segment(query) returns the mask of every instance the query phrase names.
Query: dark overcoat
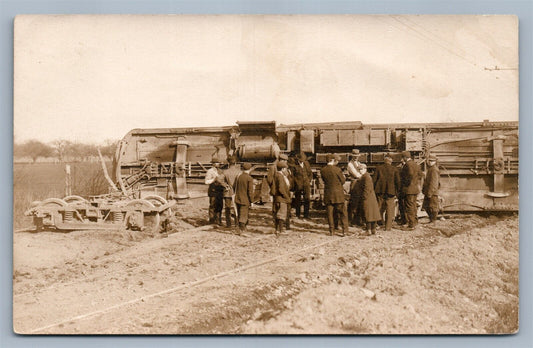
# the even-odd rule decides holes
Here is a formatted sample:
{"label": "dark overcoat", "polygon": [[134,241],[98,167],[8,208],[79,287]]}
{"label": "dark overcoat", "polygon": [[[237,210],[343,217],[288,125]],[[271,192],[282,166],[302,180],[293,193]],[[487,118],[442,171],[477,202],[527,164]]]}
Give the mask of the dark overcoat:
{"label": "dark overcoat", "polygon": [[335,165],[327,165],[321,169],[321,176],[324,183],[324,204],[331,204],[344,203],[345,199],[343,185],[346,180],[344,175],[339,167]]}
{"label": "dark overcoat", "polygon": [[397,195],[400,188],[400,178],[398,169],[390,164],[388,162],[377,167],[373,178],[374,184],[374,190],[376,195],[385,194],[395,196]]}
{"label": "dark overcoat", "polygon": [[228,198],[233,196],[234,192],[233,185],[234,187],[236,177],[241,173],[241,170],[235,165],[231,165],[229,168],[223,171],[225,187],[227,188],[224,192],[224,197]]}
{"label": "dark overcoat", "polygon": [[436,164],[428,168],[425,180],[423,186],[422,193],[426,196],[430,197],[436,195],[438,195],[439,185],[440,174]]}
{"label": "dark overcoat", "polygon": [[312,171],[309,163],[306,159],[303,163],[303,167],[299,164],[295,164],[293,168],[294,186],[295,190],[304,190],[305,186],[309,186],[312,179]]}
{"label": "dark overcoat", "polygon": [[253,179],[247,172],[243,172],[236,178],[234,187],[235,191],[235,203],[248,206],[253,202],[253,194],[254,192]]}
{"label": "dark overcoat", "polygon": [[373,182],[371,177],[370,177],[369,173],[365,173],[360,179],[363,191],[362,192],[362,202],[364,215],[366,222],[380,221],[382,219],[374,190]]}
{"label": "dark overcoat", "polygon": [[291,184],[287,185],[284,175],[277,170],[274,175],[273,183],[272,188],[273,194],[273,198],[275,203],[291,203],[290,185]]}
{"label": "dark overcoat", "polygon": [[416,194],[420,193],[420,189],[419,184],[422,174],[420,167],[415,161],[409,159],[404,165],[401,170],[400,174],[401,186],[401,192],[404,194]]}

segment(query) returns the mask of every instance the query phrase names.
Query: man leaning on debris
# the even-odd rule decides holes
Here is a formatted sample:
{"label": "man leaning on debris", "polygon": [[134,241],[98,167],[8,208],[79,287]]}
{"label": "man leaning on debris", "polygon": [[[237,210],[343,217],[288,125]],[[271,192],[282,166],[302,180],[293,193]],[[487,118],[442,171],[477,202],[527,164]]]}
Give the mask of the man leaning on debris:
{"label": "man leaning on debris", "polygon": [[326,166],[321,169],[321,177],[324,182],[324,203],[326,206],[327,216],[330,236],[333,235],[334,227],[334,215],[336,213],[342,224],[343,229],[342,236],[345,236],[348,232],[348,222],[343,185],[346,180],[342,171],[337,165],[339,160],[339,156],[335,154],[328,154],[326,158],[328,162]]}
{"label": "man leaning on debris", "polygon": [[407,230],[414,230],[418,224],[417,213],[417,197],[420,192],[420,182],[422,175],[420,167],[416,162],[411,159],[411,155],[409,151],[402,151],[402,160],[404,163],[400,173],[401,189],[401,193],[404,195],[405,215],[408,225]]}
{"label": "man leaning on debris", "polygon": [[205,184],[209,185],[208,189],[209,205],[209,223],[222,225],[222,218],[221,216],[223,205],[224,187],[223,183],[224,179],[222,172],[220,168],[220,160],[214,156],[211,161],[212,166],[207,172],[205,178]]}
{"label": "man leaning on debris", "polygon": [[253,202],[253,196],[254,192],[253,179],[250,175],[251,169],[252,167],[250,163],[244,163],[242,167],[243,172],[237,176],[234,184],[235,194],[235,203],[237,208],[238,224],[238,234],[241,235],[246,236],[246,234],[249,216],[249,211],[250,207]]}
{"label": "man leaning on debris", "polygon": [[422,192],[424,195],[424,200],[422,208],[426,211],[429,217],[430,223],[432,223],[436,221],[439,210],[439,184],[440,175],[437,164],[437,157],[434,155],[430,155],[427,160],[428,168],[423,186]]}

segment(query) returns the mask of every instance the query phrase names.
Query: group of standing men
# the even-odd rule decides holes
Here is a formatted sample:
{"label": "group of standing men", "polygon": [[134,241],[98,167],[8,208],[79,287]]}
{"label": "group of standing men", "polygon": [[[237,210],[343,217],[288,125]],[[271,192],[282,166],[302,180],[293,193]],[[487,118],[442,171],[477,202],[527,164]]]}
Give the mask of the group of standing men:
{"label": "group of standing men", "polygon": [[296,215],[300,219],[302,212],[302,204],[303,206],[303,218],[308,220],[309,216],[311,193],[311,183],[313,174],[309,163],[304,153],[300,153],[296,157],[289,160],[288,156],[284,154],[280,154],[278,158],[269,168],[267,173],[266,182],[269,186],[271,194],[273,198],[272,208],[272,212],[274,220],[275,234],[278,235],[286,230],[290,230],[291,210],[294,206]]}
{"label": "group of standing men", "polygon": [[[323,202],[326,207],[329,234],[332,235],[340,222],[342,226],[342,236],[348,234],[349,225],[361,225],[370,234],[376,234],[377,224],[382,224],[387,231],[391,231],[395,213],[396,199],[399,207],[399,225],[407,225],[406,230],[414,230],[418,222],[417,215],[417,199],[423,174],[420,167],[411,157],[410,151],[402,151],[402,167],[398,168],[392,165],[392,157],[388,154],[384,154],[384,163],[377,167],[373,177],[370,176],[364,163],[359,162],[359,151],[355,148],[347,168],[351,180],[349,201],[346,207],[344,185],[347,179],[338,165],[340,158],[338,154],[327,154],[327,165],[320,170],[319,177],[324,186]],[[297,218],[301,217],[303,205],[303,218],[308,220],[309,216],[313,172],[304,152],[289,160],[287,155],[281,154],[269,168],[266,178],[272,197],[272,210],[276,236],[291,228],[291,209],[294,208]],[[224,171],[220,169],[220,162],[213,160],[213,166],[206,174],[205,183],[209,185],[208,194],[210,200],[209,213],[209,222],[222,225],[222,209],[225,209],[226,227],[232,227],[232,215],[236,219],[235,224],[238,228],[238,234],[245,233],[248,222],[248,213],[253,200],[254,189],[250,163],[244,163],[241,170],[236,165],[235,157],[228,158],[229,168]],[[428,169],[422,190],[425,197],[423,206],[432,222],[436,220],[439,209],[439,174],[435,156],[431,155],[428,159]]]}
{"label": "group of standing men", "polygon": [[222,210],[225,209],[225,221],[227,227],[232,227],[232,217],[235,216],[235,225],[238,227],[237,234],[242,234],[246,232],[248,223],[249,209],[253,202],[254,192],[253,180],[250,174],[252,167],[250,163],[243,163],[242,170],[237,166],[235,157],[232,156],[228,158],[229,168],[221,171],[219,159],[212,159],[212,167],[207,172],[205,178],[205,184],[209,185],[208,189],[209,205],[209,222],[222,225]]}
{"label": "group of standing men", "polygon": [[[385,230],[390,231],[395,217],[395,201],[398,200],[399,214],[398,225],[407,225],[406,230],[414,230],[418,224],[417,211],[417,197],[420,192],[420,184],[423,178],[423,174],[419,165],[412,159],[409,151],[402,152],[402,166],[398,168],[392,165],[392,157],[388,154],[384,154],[384,163],[377,168],[372,179],[366,171],[366,165],[358,161],[359,150],[353,150],[352,159],[348,165],[348,172],[353,180],[350,191],[349,212],[350,222],[355,225],[360,225],[364,222],[369,233],[374,234],[376,230],[376,223],[384,225]],[[436,156],[430,155],[427,160],[428,170],[422,188],[424,199],[423,209],[427,212],[431,223],[436,220],[439,209],[439,175]]]}

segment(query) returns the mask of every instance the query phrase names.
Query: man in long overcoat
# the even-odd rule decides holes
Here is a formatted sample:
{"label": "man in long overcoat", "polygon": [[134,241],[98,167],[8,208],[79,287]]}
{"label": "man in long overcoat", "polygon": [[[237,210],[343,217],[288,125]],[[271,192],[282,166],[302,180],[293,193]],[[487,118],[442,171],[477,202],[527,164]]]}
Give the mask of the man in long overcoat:
{"label": "man in long overcoat", "polygon": [[414,230],[418,224],[417,213],[417,196],[420,192],[420,182],[422,175],[422,173],[419,165],[411,159],[411,155],[409,151],[404,151],[402,154],[402,160],[404,163],[400,173],[401,191],[405,198],[405,215],[408,226],[407,230]]}
{"label": "man in long overcoat", "polygon": [[367,171],[367,168],[365,164],[360,164],[360,170],[363,176],[360,178],[362,189],[362,193],[361,200],[362,198],[363,215],[366,225],[366,229],[368,233],[375,234],[376,232],[376,225],[377,221],[381,221],[382,218],[374,190],[373,180],[372,179]]}
{"label": "man in long overcoat", "polygon": [[392,228],[392,222],[394,218],[395,208],[395,199],[400,188],[400,178],[398,169],[392,166],[392,159],[390,155],[386,153],[383,164],[377,167],[373,178],[374,184],[374,189],[381,216],[385,213],[385,230],[389,232]]}
{"label": "man in long overcoat", "polygon": [[324,182],[324,203],[326,206],[329,229],[329,234],[333,236],[334,226],[334,214],[337,214],[342,224],[343,230],[343,236],[348,233],[348,226],[347,213],[343,185],[346,180],[342,170],[337,166],[338,160],[338,155],[328,154],[327,157],[328,164],[321,169],[321,177]]}
{"label": "man in long overcoat", "polygon": [[428,158],[428,169],[425,180],[423,186],[422,192],[424,196],[423,208],[427,213],[432,224],[437,218],[439,210],[439,190],[440,182],[439,184],[440,175],[437,164],[437,159],[435,155],[430,155]]}
{"label": "man in long overcoat", "polygon": [[238,234],[245,233],[247,228],[249,216],[249,209],[253,201],[254,188],[253,183],[253,179],[250,175],[251,167],[252,167],[250,163],[244,163],[242,167],[243,172],[237,176],[234,184],[235,196],[235,203],[237,208],[238,222]]}
{"label": "man in long overcoat", "polygon": [[299,219],[301,215],[301,208],[303,202],[303,209],[304,207],[303,218],[309,218],[309,213],[311,193],[311,182],[313,174],[305,153],[302,152],[296,156],[296,162],[293,168],[294,184],[294,203],[296,215]]}

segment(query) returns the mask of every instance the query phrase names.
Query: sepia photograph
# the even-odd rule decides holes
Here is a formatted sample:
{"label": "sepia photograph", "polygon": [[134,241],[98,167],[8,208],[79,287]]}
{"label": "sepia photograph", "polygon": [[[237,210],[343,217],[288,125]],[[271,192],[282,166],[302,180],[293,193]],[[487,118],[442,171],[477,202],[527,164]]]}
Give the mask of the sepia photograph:
{"label": "sepia photograph", "polygon": [[19,15],[14,19],[13,212],[13,332],[24,335],[448,335],[516,334],[519,329],[519,25],[515,15]]}

